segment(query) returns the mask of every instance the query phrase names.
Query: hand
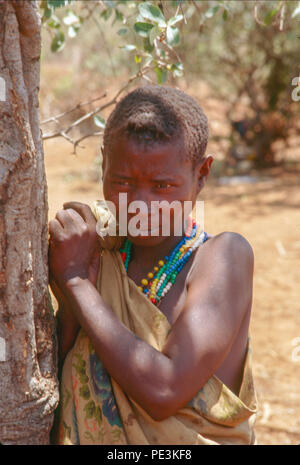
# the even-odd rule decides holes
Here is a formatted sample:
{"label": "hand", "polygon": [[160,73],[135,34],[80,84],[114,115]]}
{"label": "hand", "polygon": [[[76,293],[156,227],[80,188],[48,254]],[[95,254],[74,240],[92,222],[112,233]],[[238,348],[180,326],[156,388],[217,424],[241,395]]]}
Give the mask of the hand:
{"label": "hand", "polygon": [[54,296],[57,301],[59,309],[60,308],[68,308],[71,306],[70,305],[66,297],[63,292],[59,287],[53,278],[52,274],[50,272],[49,274],[49,284],[52,292]]}
{"label": "hand", "polygon": [[77,202],[69,202],[64,204],[64,210],[59,211],[54,219],[49,222],[50,243],[49,244],[49,263],[50,273],[53,279],[61,290],[68,280],[74,277],[88,278],[95,286],[97,277],[99,265],[99,245],[98,236],[96,230],[96,220],[88,205]]}

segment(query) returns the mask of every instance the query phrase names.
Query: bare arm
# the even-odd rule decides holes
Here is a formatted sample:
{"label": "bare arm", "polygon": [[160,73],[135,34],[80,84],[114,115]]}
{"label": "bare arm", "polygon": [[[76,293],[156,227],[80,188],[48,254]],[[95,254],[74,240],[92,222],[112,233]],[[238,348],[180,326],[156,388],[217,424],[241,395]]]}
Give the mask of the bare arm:
{"label": "bare arm", "polygon": [[72,347],[80,327],[78,321],[74,315],[71,308],[71,304],[52,278],[50,277],[50,286],[53,293],[58,303],[58,310],[56,314],[57,327],[58,339],[58,355],[59,373],[59,377],[60,377],[62,366],[65,358],[67,354]]}
{"label": "bare arm", "polygon": [[[72,310],[72,304],[66,295],[56,282],[50,270],[49,283],[52,291],[58,303],[58,310],[56,315],[58,338],[59,375],[60,376],[65,357],[73,346],[80,327],[80,325]],[[86,222],[90,230],[95,234],[96,221],[91,211],[89,206],[78,202],[68,202],[64,204],[64,209],[75,208]],[[88,269],[88,275],[89,279],[95,287],[98,274],[99,264],[99,255],[100,257],[99,247],[95,247],[94,253],[91,258]],[[49,251],[50,253],[51,240],[49,246]]]}
{"label": "bare arm", "polygon": [[229,351],[238,332],[252,294],[253,255],[251,247],[243,237],[234,233],[224,233],[210,240],[201,255],[201,266],[205,273],[199,273],[189,287],[184,309],[172,328],[162,352],[158,351],[140,339],[121,323],[99,294],[82,269],[78,272],[74,269],[65,273],[61,282],[65,293],[79,322],[89,337],[96,351],[110,374],[123,389],[130,396],[155,420],[162,420],[172,415],[187,403],[216,371]]}

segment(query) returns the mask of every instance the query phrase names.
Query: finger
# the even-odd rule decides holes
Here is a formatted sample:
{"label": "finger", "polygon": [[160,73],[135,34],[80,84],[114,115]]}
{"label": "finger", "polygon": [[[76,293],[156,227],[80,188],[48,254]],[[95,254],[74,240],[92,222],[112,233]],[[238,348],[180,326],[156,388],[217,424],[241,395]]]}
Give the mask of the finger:
{"label": "finger", "polygon": [[51,220],[50,219],[48,228],[50,236],[50,242],[52,242],[56,240],[62,240],[63,238],[63,229],[59,221],[55,218]]}
{"label": "finger", "polygon": [[91,208],[86,204],[85,204],[78,202],[67,202],[63,204],[64,209],[72,209],[76,211],[84,220],[88,225],[93,226],[97,223],[95,217],[92,212]]}
{"label": "finger", "polygon": [[64,210],[69,216],[73,221],[73,222],[76,221],[76,223],[87,226],[86,222],[84,219],[78,212],[71,208],[67,208],[69,209]]}
{"label": "finger", "polygon": [[56,214],[55,218],[60,224],[63,229],[69,225],[70,226],[71,219],[68,214],[67,216],[65,210],[59,210]]}
{"label": "finger", "polygon": [[75,210],[68,209],[66,210],[62,210],[58,211],[56,215],[56,219],[61,223],[63,228],[68,230],[71,231],[76,228],[76,224],[77,225],[83,226],[85,223],[83,219]]}

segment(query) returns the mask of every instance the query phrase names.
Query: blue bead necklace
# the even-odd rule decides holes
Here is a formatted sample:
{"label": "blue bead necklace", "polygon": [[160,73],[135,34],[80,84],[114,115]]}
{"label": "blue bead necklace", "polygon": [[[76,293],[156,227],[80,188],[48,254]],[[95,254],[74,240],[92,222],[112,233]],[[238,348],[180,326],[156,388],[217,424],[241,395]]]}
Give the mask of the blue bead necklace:
{"label": "blue bead necklace", "polygon": [[[194,220],[190,219],[189,224],[183,237],[168,256],[165,257],[165,260],[159,260],[157,266],[154,266],[153,272],[149,272],[146,278],[142,278],[139,288],[152,303],[158,305],[163,297],[167,294],[175,282],[178,275],[196,248],[207,240],[208,236],[204,230],[202,232]],[[126,270],[127,272],[130,261],[132,248],[132,244],[127,237],[124,245],[120,250],[121,256]]]}

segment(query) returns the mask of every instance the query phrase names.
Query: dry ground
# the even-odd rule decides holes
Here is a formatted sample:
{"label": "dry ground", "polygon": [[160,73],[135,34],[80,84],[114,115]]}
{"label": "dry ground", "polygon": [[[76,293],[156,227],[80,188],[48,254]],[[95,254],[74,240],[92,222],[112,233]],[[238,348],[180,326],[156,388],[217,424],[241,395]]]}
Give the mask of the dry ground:
{"label": "dry ground", "polygon": [[[297,347],[292,345],[295,338],[300,338],[300,295],[299,291],[300,275],[300,206],[299,171],[282,173],[278,170],[272,170],[264,174],[265,178],[256,184],[229,186],[218,185],[217,179],[210,179],[200,198],[205,200],[205,230],[214,235],[224,231],[235,231],[245,236],[252,246],[255,256],[253,311],[251,330],[253,353],[253,365],[255,381],[259,403],[259,412],[256,425],[257,440],[261,444],[300,444],[300,360],[296,361]],[[100,196],[100,184],[96,181],[92,163],[99,151],[95,140],[85,141],[86,149],[79,151],[77,156],[71,155],[72,146],[59,138],[45,142],[45,155],[49,194],[49,219],[52,218],[65,201],[74,200],[89,203]],[[300,340],[296,345],[300,347]]]}

